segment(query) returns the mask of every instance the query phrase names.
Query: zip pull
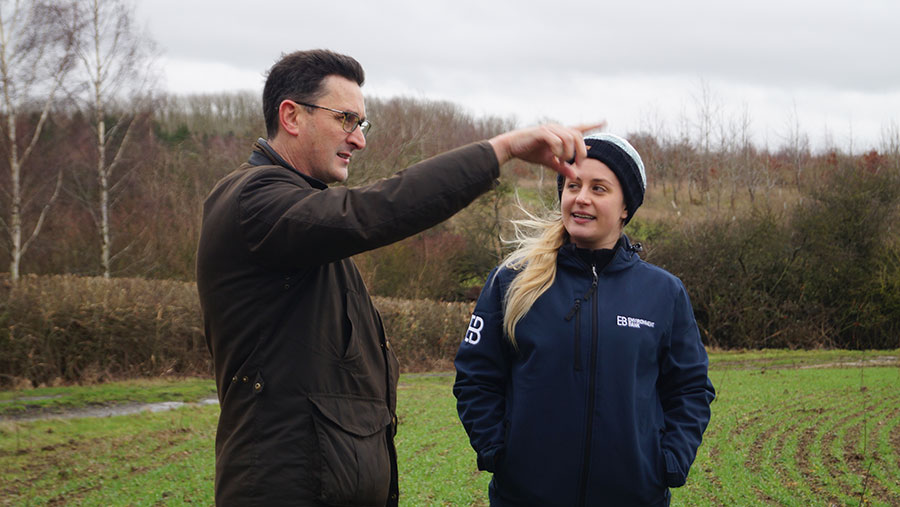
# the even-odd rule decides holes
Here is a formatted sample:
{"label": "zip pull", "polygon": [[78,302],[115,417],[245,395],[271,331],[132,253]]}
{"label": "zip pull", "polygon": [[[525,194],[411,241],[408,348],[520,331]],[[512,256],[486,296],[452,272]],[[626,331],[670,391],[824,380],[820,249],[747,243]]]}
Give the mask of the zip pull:
{"label": "zip pull", "polygon": [[576,299],[573,307],[570,311],[566,316],[565,319],[566,321],[570,321],[574,316],[577,311],[578,311],[580,307],[581,301],[580,299]]}
{"label": "zip pull", "polygon": [[584,300],[589,300],[596,290],[598,283],[598,276],[596,268],[596,265],[592,265],[592,283],[591,287],[588,292],[584,296]]}

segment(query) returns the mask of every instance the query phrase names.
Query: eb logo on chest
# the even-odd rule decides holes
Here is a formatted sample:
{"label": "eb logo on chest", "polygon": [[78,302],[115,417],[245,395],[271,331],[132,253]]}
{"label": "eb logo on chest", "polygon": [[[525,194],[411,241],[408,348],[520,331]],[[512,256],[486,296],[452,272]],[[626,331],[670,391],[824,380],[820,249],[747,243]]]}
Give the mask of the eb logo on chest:
{"label": "eb logo on chest", "polygon": [[655,322],[643,319],[618,315],[616,320],[619,327],[626,327],[640,329],[642,325],[643,327],[655,328]]}
{"label": "eb logo on chest", "polygon": [[467,329],[464,341],[472,345],[476,345],[481,339],[481,332],[485,323],[482,318],[476,315],[472,315],[468,329]]}

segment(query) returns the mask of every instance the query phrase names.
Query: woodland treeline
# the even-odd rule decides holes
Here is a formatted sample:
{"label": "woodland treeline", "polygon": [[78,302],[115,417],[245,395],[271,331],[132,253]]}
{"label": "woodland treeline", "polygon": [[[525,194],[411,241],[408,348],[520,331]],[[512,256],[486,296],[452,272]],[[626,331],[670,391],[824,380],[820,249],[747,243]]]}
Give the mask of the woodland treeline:
{"label": "woodland treeline", "polygon": [[[823,153],[762,150],[751,145],[717,142],[707,150],[690,138],[675,139],[644,133],[629,134],[646,161],[650,184],[647,201],[625,232],[644,244],[644,257],[679,275],[688,287],[705,340],[721,347],[897,347],[900,334],[900,236],[897,225],[900,202],[900,142],[853,156],[836,150]],[[204,197],[216,181],[247,158],[252,141],[262,132],[258,98],[249,94],[224,94],[211,96],[162,97],[130,121],[136,122],[129,150],[121,157],[123,174],[114,193],[110,216],[114,276],[193,281],[196,246]],[[446,223],[396,244],[356,257],[373,294],[388,297],[465,301],[476,296],[486,275],[508,249],[501,239],[511,237],[509,220],[523,217],[520,207],[539,213],[556,205],[555,180],[541,167],[513,163],[504,167],[500,185]],[[91,118],[76,111],[58,115],[46,126],[33,155],[29,183],[34,196],[24,216],[36,216],[59,168],[63,169],[62,193],[46,215],[43,229],[21,264],[24,272],[43,275],[54,274],[101,275],[97,224],[89,204],[96,198],[96,184],[86,146],[90,144]],[[354,160],[348,185],[360,185],[388,175],[426,157],[509,129],[513,122],[498,118],[474,118],[454,104],[405,98],[370,99],[366,106],[374,124],[366,149]],[[24,128],[38,117],[34,113],[19,119]],[[121,117],[110,113],[107,122],[115,126]]]}
{"label": "woodland treeline", "polygon": [[[0,130],[3,155],[0,188],[3,266],[9,266],[4,297],[9,299],[20,276],[62,275],[192,282],[203,200],[216,181],[247,159],[252,142],[264,132],[259,94],[241,92],[211,95],[179,96],[153,93],[149,68],[140,63],[153,44],[133,34],[127,4],[89,0],[72,3],[21,2],[33,9],[11,18],[11,2],[1,2],[4,34],[21,33],[18,47],[10,36],[2,40],[4,63]],[[778,148],[758,147],[749,140],[750,120],[716,117],[701,103],[680,133],[657,130],[626,133],[646,162],[649,184],[646,202],[625,232],[644,245],[643,257],[681,276],[688,289],[705,342],[718,347],[808,347],[891,348],[900,346],[900,233],[896,224],[900,207],[900,131],[895,124],[885,130],[881,146],[856,154],[836,148],[814,153],[802,132],[793,128]],[[540,167],[515,162],[505,165],[499,185],[449,221],[412,238],[356,257],[372,293],[382,297],[466,302],[476,297],[487,273],[508,250],[502,239],[511,237],[510,219],[523,217],[520,207],[539,214],[556,206],[555,177]],[[496,134],[515,126],[510,118],[471,116],[456,104],[403,97],[367,99],[368,116],[373,123],[366,149],[353,159],[348,186],[362,185],[389,175],[431,155]],[[33,24],[33,20],[51,12],[60,23]],[[127,47],[102,37],[116,33],[133,44]],[[7,300],[0,315],[10,326],[12,306]],[[106,49],[110,57],[90,58]]]}

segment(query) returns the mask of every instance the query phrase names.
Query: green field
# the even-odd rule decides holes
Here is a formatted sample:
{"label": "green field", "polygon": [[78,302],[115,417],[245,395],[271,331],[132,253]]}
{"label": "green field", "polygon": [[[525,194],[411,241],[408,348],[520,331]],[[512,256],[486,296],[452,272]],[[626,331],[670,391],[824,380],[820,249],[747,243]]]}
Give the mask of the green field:
{"label": "green field", "polygon": [[[718,391],[711,422],[686,486],[673,491],[673,505],[900,505],[900,350],[879,352],[815,351],[773,351],[711,354],[711,377]],[[198,401],[213,393],[211,380],[116,382],[92,387],[66,387],[0,392],[0,502],[4,505],[154,505],[211,504],[216,406],[192,404],[171,411],[107,417],[23,421],[15,418],[131,402]],[[485,505],[489,474],[478,473],[450,392],[452,374],[404,375],[400,379],[398,447],[403,505]]]}

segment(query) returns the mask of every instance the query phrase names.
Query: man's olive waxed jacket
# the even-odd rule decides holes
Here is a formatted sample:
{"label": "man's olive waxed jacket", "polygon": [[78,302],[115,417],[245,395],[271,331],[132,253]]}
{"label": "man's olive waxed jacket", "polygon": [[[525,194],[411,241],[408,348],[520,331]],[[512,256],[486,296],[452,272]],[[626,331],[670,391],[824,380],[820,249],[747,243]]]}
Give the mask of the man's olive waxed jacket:
{"label": "man's olive waxed jacket", "polygon": [[499,174],[497,158],[488,142],[469,145],[418,163],[388,179],[361,188],[332,187],[299,173],[261,140],[256,143],[249,161],[219,181],[205,201],[197,264],[197,279],[208,347],[212,353],[221,412],[216,437],[216,503],[222,505],[396,505],[398,496],[396,456],[393,441],[396,425],[396,388],[399,369],[378,313],[350,256],[394,242],[444,221],[493,186]]}

